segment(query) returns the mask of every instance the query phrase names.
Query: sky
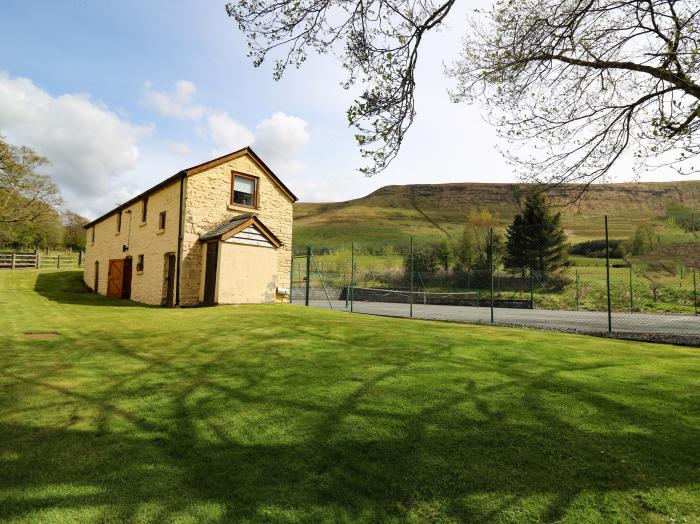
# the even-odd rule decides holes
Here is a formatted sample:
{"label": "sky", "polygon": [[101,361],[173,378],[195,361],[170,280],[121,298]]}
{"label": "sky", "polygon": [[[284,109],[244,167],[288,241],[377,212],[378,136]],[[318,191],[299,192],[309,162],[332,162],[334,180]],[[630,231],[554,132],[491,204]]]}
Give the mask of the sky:
{"label": "sky", "polygon": [[[453,82],[444,75],[444,66],[456,60],[468,10],[488,7],[489,0],[459,1],[445,28],[425,40],[417,68],[416,118],[397,159],[382,173],[369,178],[356,171],[363,163],[345,114],[353,95],[339,87],[345,77],[340,62],[332,56],[311,56],[300,70],[290,69],[280,81],[273,81],[271,64],[253,68],[242,33],[226,14],[223,0],[142,1],[134,0],[66,0],[60,1],[4,0],[0,28],[0,134],[13,144],[28,145],[51,160],[47,173],[58,183],[67,208],[92,219],[182,169],[250,145],[302,201],[335,201],[361,197],[380,187],[393,184],[463,182],[512,182],[518,179],[497,150],[496,130],[484,120],[479,105],[451,104],[447,91]],[[642,180],[677,180],[675,172],[654,171]],[[623,169],[616,174],[615,181],[631,181],[633,176]]]}

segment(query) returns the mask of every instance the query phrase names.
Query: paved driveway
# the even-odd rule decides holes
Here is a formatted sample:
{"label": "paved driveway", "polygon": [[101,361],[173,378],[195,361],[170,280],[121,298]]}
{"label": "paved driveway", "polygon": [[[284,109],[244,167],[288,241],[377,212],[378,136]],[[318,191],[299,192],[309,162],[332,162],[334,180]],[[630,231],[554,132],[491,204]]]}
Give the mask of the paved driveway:
{"label": "paved driveway", "polygon": [[[559,310],[494,308],[494,323],[549,329],[572,330],[591,333],[608,332],[608,320],[606,312],[571,311]],[[629,313],[613,313],[612,324],[613,332],[628,333],[650,334],[654,333],[682,336],[700,336],[700,316],[671,314]],[[490,308],[479,307],[433,305],[413,304],[413,318],[473,323],[490,323]],[[374,302],[356,302],[352,309],[358,313],[403,317],[409,317],[409,304]],[[330,309],[329,301],[325,300],[312,300],[309,305]],[[346,311],[344,301],[331,301],[334,310]]]}

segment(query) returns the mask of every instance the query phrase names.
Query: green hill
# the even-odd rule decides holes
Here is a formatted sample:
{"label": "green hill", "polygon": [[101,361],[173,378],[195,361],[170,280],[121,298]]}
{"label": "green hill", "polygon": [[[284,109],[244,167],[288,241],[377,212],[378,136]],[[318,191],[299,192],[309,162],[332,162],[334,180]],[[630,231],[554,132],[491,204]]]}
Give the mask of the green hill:
{"label": "green hill", "polygon": [[[423,239],[458,236],[462,231],[465,218],[470,210],[487,208],[496,216],[500,227],[505,227],[511,221],[528,186],[524,184],[453,183],[386,186],[364,197],[343,202],[325,203],[299,203],[295,205],[294,229],[296,247],[308,245],[334,247],[346,244],[351,241],[404,240],[410,235]],[[576,202],[577,190],[573,185],[549,189],[550,198],[563,212],[566,230],[572,242],[603,237],[603,216],[608,214],[611,238],[627,238],[637,225],[652,221],[667,235],[683,234],[668,218],[700,209],[700,181],[606,184],[592,185],[582,198]]]}

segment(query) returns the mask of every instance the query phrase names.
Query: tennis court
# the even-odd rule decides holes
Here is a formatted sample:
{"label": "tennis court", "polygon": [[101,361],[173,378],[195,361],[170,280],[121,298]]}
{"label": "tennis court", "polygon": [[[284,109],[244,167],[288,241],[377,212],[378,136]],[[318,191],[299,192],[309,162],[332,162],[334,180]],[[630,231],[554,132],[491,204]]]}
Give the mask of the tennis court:
{"label": "tennis court", "polygon": [[[325,299],[314,298],[309,300],[310,306],[349,312],[389,316],[483,324],[489,323],[590,333],[606,333],[609,329],[607,312],[555,310],[532,308],[532,304],[491,308],[489,297],[484,294],[480,295],[476,292],[448,293],[413,292],[411,301],[411,292],[399,290],[372,290],[368,292],[359,287],[353,290],[352,299],[335,299],[330,295]],[[700,317],[677,314],[654,314],[613,312],[611,316],[613,332],[635,334],[659,334],[697,338],[700,333]],[[368,295],[373,299],[363,299]]]}

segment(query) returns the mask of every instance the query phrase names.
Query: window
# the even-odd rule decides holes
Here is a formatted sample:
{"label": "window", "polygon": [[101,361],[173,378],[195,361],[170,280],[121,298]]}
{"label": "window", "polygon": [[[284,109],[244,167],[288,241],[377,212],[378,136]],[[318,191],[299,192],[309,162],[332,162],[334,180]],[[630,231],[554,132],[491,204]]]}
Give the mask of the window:
{"label": "window", "polygon": [[138,272],[140,272],[144,271],[144,256],[143,254],[139,254],[137,260],[137,264],[136,268]]}
{"label": "window", "polygon": [[91,242],[94,243],[95,239],[95,227],[93,226],[91,230]]}
{"label": "window", "polygon": [[118,234],[121,230],[122,220],[122,213],[120,210],[117,214],[117,223],[116,230]]}
{"label": "window", "polygon": [[257,178],[246,175],[232,174],[232,192],[231,205],[240,205],[250,207],[257,207]]}
{"label": "window", "polygon": [[164,211],[160,213],[159,218],[159,228],[160,230],[164,230],[165,229],[166,221],[166,212]]}
{"label": "window", "polygon": [[141,220],[142,222],[146,222],[147,218],[148,204],[148,197],[145,197],[142,202],[142,207]]}

